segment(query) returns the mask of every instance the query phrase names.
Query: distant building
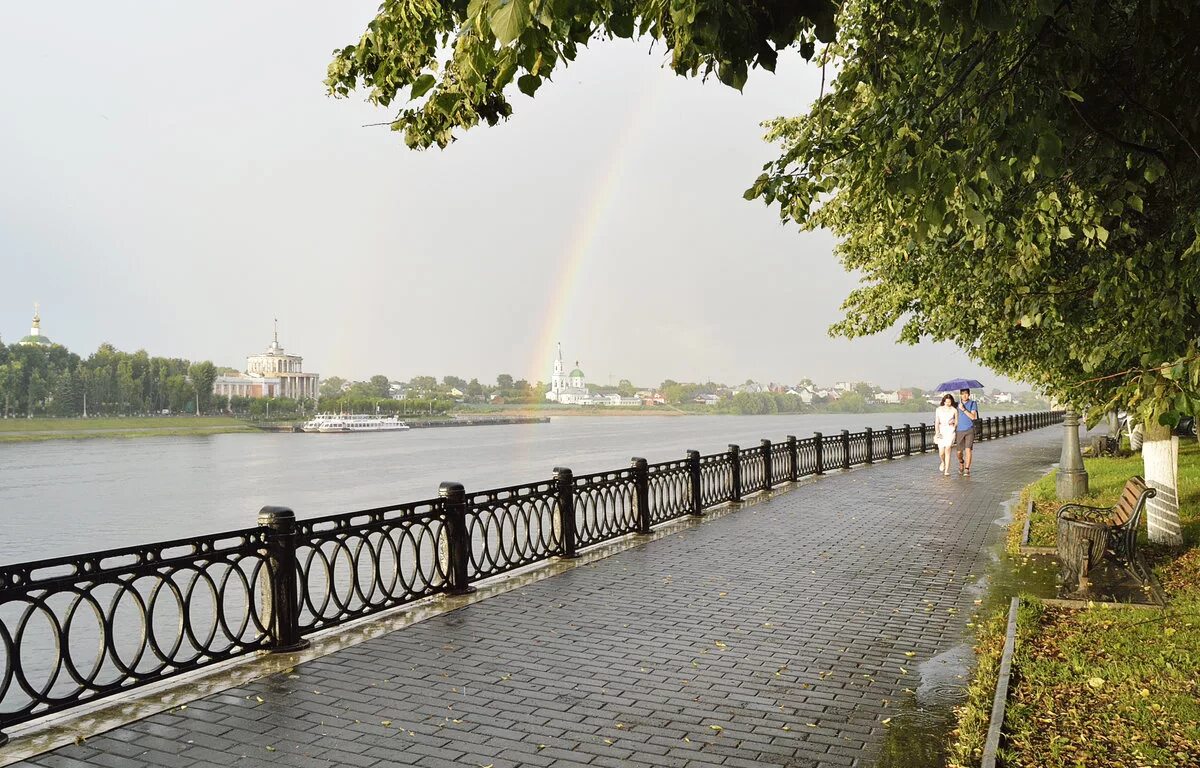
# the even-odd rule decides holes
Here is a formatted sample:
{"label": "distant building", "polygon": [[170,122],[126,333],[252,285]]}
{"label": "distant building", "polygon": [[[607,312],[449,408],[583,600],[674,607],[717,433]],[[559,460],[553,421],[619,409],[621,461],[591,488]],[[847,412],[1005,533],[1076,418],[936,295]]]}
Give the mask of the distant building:
{"label": "distant building", "polygon": [[29,335],[22,338],[17,344],[27,346],[51,347],[53,343],[49,338],[41,333],[40,326],[40,317],[38,305],[36,302]]}
{"label": "distant building", "polygon": [[638,406],[642,405],[642,399],[635,397],[626,397],[616,393],[602,395],[602,402],[608,406]]}
{"label": "distant building", "polygon": [[694,400],[695,402],[710,406],[714,406],[720,403],[721,399],[718,395],[712,394],[700,394]]}
{"label": "distant building", "polygon": [[246,374],[218,376],[214,384],[214,395],[222,397],[279,397],[295,399],[317,399],[319,392],[319,374],[302,371],[302,357],[285,353],[278,341],[277,323],[273,340],[264,354],[248,356]]}
{"label": "distant building", "polygon": [[813,401],[815,393],[811,387],[803,386],[799,388],[791,388],[786,391],[786,394],[799,397],[802,402],[807,405],[811,404]]}
{"label": "distant building", "polygon": [[901,402],[901,397],[899,393],[895,391],[882,391],[874,394],[873,399],[877,402],[888,404],[897,404]]}
{"label": "distant building", "polygon": [[550,388],[546,393],[545,399],[562,404],[589,405],[597,402],[586,385],[584,372],[578,367],[578,360],[575,367],[569,374],[565,374],[565,368],[562,357],[561,344],[559,344],[556,358],[554,362]]}
{"label": "distant building", "polygon": [[999,404],[1000,403],[1012,403],[1014,399],[1012,393],[1002,392],[994,395],[994,402]]}

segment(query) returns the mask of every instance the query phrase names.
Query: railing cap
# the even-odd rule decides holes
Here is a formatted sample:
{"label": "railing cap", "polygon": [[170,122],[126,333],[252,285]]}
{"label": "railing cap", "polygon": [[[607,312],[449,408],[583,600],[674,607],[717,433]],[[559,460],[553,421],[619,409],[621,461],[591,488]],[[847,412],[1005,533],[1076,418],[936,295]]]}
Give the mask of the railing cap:
{"label": "railing cap", "polygon": [[438,491],[439,497],[446,498],[453,496],[465,495],[465,489],[462,483],[450,481],[445,481],[440,483]]}
{"label": "railing cap", "polygon": [[274,526],[286,522],[291,522],[295,520],[295,513],[291,508],[284,506],[268,505],[262,507],[258,514],[258,525],[263,526]]}

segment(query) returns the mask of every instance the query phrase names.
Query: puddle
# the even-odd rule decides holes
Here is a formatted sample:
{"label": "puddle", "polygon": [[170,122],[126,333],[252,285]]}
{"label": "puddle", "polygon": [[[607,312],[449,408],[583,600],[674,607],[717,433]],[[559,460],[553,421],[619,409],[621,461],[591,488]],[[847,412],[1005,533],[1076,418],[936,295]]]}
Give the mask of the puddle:
{"label": "puddle", "polygon": [[[949,735],[956,725],[953,709],[965,700],[965,688],[974,665],[974,627],[969,627],[964,642],[923,662],[917,667],[921,682],[913,694],[906,696],[888,725],[883,746],[875,764],[876,768],[937,768],[947,765]],[[1033,555],[1011,556],[1005,552],[1005,538],[1002,533],[988,552],[990,561],[987,572],[965,588],[965,594],[981,602],[972,612],[980,618],[1007,608],[1010,598],[1019,594],[1029,594],[1041,597],[1055,597],[1058,592],[1057,564],[1052,556]],[[1004,529],[1011,521],[1011,511],[1018,500],[1015,494],[1004,506],[1004,515],[993,522]]]}

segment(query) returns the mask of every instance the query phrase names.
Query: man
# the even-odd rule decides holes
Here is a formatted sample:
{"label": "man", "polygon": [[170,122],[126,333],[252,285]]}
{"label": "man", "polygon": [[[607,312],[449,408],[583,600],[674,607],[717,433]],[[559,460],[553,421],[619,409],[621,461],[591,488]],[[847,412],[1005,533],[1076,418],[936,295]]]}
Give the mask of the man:
{"label": "man", "polygon": [[960,394],[955,441],[960,467],[960,474],[969,477],[972,459],[975,424],[979,417],[977,405],[971,398],[970,389],[962,388]]}

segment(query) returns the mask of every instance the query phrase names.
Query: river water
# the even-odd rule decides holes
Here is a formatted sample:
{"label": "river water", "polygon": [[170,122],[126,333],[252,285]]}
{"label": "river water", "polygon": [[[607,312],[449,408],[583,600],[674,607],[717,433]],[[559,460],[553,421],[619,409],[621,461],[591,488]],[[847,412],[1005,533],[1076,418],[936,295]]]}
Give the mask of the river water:
{"label": "river water", "polygon": [[253,526],[260,506],[271,504],[291,506],[299,517],[311,517],[434,497],[441,480],[459,481],[471,491],[549,478],[555,466],[567,466],[578,474],[626,466],[633,455],[654,462],[684,457],[688,448],[710,453],[726,450],[727,443],[755,446],[762,437],[781,441],[790,433],[802,438],[813,433],[920,422],[927,414],[817,414],[766,416],[624,417],[559,417],[546,424],[420,429],[399,433],[335,434],[242,433],[197,437],[69,440],[0,444],[0,565]]}

